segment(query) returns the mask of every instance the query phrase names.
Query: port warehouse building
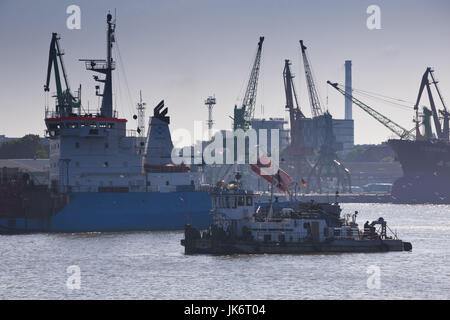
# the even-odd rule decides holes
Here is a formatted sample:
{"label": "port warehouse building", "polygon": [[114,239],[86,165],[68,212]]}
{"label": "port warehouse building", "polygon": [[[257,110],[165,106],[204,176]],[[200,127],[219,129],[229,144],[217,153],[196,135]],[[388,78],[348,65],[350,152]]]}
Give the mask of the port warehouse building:
{"label": "port warehouse building", "polygon": [[[266,129],[268,132],[268,147],[270,150],[270,129],[279,129],[279,143],[280,149],[286,148],[290,143],[290,129],[287,129],[283,126],[289,122],[282,118],[270,118],[268,119],[252,119],[251,127],[257,131],[261,129]],[[341,151],[345,153],[354,147],[354,121],[345,119],[332,119],[332,128],[336,139],[336,143],[340,146]],[[312,119],[305,119],[305,130],[304,134],[307,140],[305,144],[313,146],[318,149],[323,142],[314,138],[322,136],[321,127]]]}
{"label": "port warehouse building", "polygon": [[35,184],[48,185],[48,181],[49,159],[0,159],[0,181],[6,177],[19,173],[28,173]]}

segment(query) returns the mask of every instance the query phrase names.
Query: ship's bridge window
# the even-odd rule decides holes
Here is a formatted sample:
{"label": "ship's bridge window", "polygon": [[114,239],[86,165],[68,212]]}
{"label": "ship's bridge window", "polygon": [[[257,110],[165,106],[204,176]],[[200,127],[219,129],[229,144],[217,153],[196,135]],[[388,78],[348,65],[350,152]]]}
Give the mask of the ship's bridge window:
{"label": "ship's bridge window", "polygon": [[114,123],[108,123],[108,128],[112,129],[114,127]]}
{"label": "ship's bridge window", "polygon": [[93,122],[89,124],[91,128],[97,128],[97,124],[94,122]]}
{"label": "ship's bridge window", "polygon": [[248,206],[252,206],[253,204],[253,198],[251,196],[247,196],[246,199],[246,205]]}
{"label": "ship's bridge window", "polygon": [[230,208],[230,200],[228,196],[224,198],[226,199],[225,200],[226,208]]}
{"label": "ship's bridge window", "polygon": [[244,206],[244,197],[243,196],[239,196],[238,199],[238,206]]}
{"label": "ship's bridge window", "polygon": [[106,128],[107,127],[106,123],[99,123],[99,127],[102,128]]}

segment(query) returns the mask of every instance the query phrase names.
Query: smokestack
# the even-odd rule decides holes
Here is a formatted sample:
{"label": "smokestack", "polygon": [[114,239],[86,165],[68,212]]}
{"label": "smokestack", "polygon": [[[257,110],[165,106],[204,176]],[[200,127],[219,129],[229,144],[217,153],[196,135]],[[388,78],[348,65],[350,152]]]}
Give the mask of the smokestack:
{"label": "smokestack", "polygon": [[[351,60],[346,60],[345,63],[345,90],[346,94],[351,95],[352,93],[352,64]],[[346,96],[345,99],[345,119],[347,120],[351,120],[352,118],[352,99]]]}

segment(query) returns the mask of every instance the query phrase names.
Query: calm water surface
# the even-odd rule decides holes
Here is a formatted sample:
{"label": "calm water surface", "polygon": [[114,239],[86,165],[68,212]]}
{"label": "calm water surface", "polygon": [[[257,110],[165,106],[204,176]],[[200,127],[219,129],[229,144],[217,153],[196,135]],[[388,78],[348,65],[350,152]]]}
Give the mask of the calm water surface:
{"label": "calm water surface", "polygon": [[[52,234],[44,234],[13,236],[0,236],[0,299],[450,299],[450,206],[370,204],[342,204],[344,212],[351,213],[355,210],[359,210],[358,221],[361,227],[366,220],[374,220],[383,215],[392,229],[396,229],[403,240],[412,242],[413,251],[363,254],[269,255],[199,256],[185,256],[179,243],[183,236],[182,231],[170,232]],[[81,289],[69,290],[66,285],[68,277],[67,266],[78,265],[81,271]],[[380,289],[368,289],[367,284],[369,266],[378,266],[380,270]]]}

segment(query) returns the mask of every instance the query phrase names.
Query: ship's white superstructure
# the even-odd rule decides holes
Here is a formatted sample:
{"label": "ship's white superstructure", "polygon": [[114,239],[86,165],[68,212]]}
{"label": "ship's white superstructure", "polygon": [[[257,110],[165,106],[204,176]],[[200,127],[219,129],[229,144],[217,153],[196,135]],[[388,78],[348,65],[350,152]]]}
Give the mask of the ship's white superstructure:
{"label": "ship's white superstructure", "polygon": [[[78,97],[74,98],[70,92],[58,42],[59,37],[55,32],[50,48],[49,66],[45,88],[49,91],[50,71],[54,68],[57,91],[55,111],[46,110],[46,118],[47,134],[50,139],[50,161],[49,184],[52,189],[59,192],[147,192],[194,191],[201,181],[201,172],[192,172],[188,167],[172,165],[171,154],[173,147],[169,127],[170,119],[167,115],[168,109],[164,107],[164,100],[154,108],[154,115],[149,118],[148,135],[144,142],[139,128],[138,132],[126,128],[127,120],[118,117],[112,103],[112,71],[116,68],[111,52],[115,39],[115,21],[109,13],[107,19],[107,56],[106,60],[92,59],[82,59],[87,70],[99,73],[105,77],[94,76],[95,80],[103,84],[103,93],[99,93],[100,86],[96,86],[97,95],[102,97],[101,107],[98,113],[82,113],[80,87]],[[59,64],[68,88],[63,92],[60,80]],[[140,105],[144,106],[141,99]]]}

